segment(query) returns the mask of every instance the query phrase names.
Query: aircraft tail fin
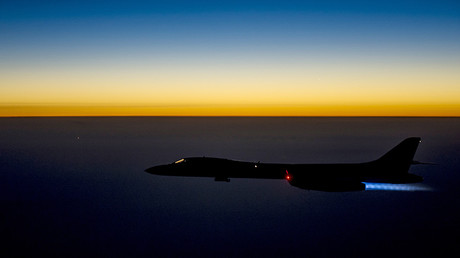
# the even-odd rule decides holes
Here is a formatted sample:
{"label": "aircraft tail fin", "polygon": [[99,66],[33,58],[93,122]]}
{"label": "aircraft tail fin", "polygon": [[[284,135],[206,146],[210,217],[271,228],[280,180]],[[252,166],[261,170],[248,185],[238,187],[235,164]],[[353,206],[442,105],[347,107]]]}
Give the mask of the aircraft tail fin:
{"label": "aircraft tail fin", "polygon": [[399,144],[386,153],[381,157],[375,161],[385,167],[390,167],[393,172],[399,173],[403,172],[407,173],[411,164],[413,164],[413,158],[421,139],[420,137],[412,137],[404,140]]}

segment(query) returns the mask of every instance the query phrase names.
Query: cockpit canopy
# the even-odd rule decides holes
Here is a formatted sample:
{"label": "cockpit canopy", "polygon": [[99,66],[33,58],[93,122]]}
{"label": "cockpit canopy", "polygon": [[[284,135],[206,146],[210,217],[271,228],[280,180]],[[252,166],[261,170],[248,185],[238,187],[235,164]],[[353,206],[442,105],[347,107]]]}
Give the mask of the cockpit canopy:
{"label": "cockpit canopy", "polygon": [[229,163],[233,164],[235,161],[220,158],[202,157],[189,157],[187,158],[182,158],[172,163],[172,165],[181,164],[197,165],[210,166],[220,165],[225,164],[229,164]]}
{"label": "cockpit canopy", "polygon": [[175,162],[173,163],[175,164],[184,163],[185,162],[185,158],[184,160],[183,158],[179,160]]}

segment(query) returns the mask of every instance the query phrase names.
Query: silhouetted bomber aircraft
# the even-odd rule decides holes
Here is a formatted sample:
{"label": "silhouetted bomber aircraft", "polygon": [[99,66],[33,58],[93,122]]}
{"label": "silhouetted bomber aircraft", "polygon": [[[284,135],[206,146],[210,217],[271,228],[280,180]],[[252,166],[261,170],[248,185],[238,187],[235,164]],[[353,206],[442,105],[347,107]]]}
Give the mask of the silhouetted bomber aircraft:
{"label": "silhouetted bomber aircraft", "polygon": [[374,161],[362,163],[344,164],[286,164],[245,162],[219,158],[203,157],[194,157],[181,159],[171,164],[156,166],[146,169],[146,172],[157,175],[180,176],[203,177],[214,177],[216,181],[224,181],[229,182],[231,178],[285,179],[293,186],[305,189],[334,192],[351,191],[360,191],[365,190],[365,186],[364,182],[400,184],[423,182],[423,177],[408,173],[409,169],[412,164],[423,164],[412,160],[421,139],[418,137],[412,137],[404,140],[380,158]]}

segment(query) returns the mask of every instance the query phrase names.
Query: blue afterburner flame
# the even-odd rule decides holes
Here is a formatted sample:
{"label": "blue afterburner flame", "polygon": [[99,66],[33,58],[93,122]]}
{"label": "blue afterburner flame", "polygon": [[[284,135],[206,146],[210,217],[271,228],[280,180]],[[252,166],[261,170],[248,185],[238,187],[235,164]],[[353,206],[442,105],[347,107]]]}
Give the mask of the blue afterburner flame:
{"label": "blue afterburner flame", "polygon": [[371,183],[363,182],[365,185],[365,190],[374,190],[395,191],[432,191],[432,188],[429,187],[425,185],[419,184],[399,184],[379,183]]}

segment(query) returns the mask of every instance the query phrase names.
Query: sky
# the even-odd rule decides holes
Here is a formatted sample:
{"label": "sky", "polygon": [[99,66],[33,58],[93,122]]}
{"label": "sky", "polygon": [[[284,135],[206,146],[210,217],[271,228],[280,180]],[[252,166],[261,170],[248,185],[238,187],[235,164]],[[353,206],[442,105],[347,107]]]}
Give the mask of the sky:
{"label": "sky", "polygon": [[0,1],[0,116],[86,116],[109,115],[198,116],[460,116],[460,2],[456,1],[219,1],[16,1]]}

